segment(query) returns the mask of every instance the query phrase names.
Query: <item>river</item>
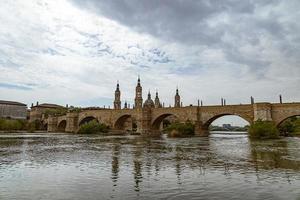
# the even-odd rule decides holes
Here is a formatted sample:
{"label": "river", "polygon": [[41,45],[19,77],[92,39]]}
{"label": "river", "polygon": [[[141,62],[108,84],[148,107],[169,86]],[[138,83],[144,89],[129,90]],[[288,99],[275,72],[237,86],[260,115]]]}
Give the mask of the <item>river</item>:
{"label": "river", "polygon": [[139,136],[104,136],[96,135],[44,134],[0,134],[0,199],[24,199],[28,200],[43,199],[70,199],[74,200],[93,199],[228,199],[284,199],[289,200],[300,199],[300,138],[293,137],[276,140],[258,141],[250,141],[245,133],[231,134],[219,132],[213,133],[208,137],[170,138],[164,135],[159,138],[147,138]]}

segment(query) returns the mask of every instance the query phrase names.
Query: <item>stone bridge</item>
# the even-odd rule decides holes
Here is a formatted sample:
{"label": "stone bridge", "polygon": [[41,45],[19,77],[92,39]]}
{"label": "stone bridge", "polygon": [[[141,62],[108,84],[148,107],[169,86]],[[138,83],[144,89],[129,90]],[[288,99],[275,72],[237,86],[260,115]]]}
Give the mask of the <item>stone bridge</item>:
{"label": "stone bridge", "polygon": [[130,130],[134,129],[138,132],[144,134],[159,133],[163,120],[171,116],[181,122],[190,121],[196,125],[196,135],[203,136],[208,135],[208,128],[211,123],[218,118],[227,115],[234,115],[239,116],[249,122],[250,124],[257,120],[272,121],[277,125],[278,125],[287,118],[300,115],[300,102],[298,103],[259,103],[235,105],[213,106],[192,106],[184,107],[152,108],[120,109],[105,109],[83,110],[79,112],[69,112],[67,115],[58,117],[50,117],[47,119],[48,129],[49,132],[59,131],[72,132],[76,133],[81,125],[92,120],[96,120],[109,126],[114,130]]}

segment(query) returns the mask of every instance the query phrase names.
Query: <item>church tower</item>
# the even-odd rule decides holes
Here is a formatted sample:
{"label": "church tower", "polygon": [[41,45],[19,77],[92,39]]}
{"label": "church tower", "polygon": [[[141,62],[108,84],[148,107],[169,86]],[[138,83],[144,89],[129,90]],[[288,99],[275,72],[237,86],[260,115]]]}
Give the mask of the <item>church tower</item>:
{"label": "church tower", "polygon": [[155,99],[154,103],[155,101],[155,108],[160,108],[161,106],[161,104],[158,96],[158,92],[156,90],[156,95]]}
{"label": "church tower", "polygon": [[121,99],[120,101],[121,93],[119,87],[119,81],[117,84],[117,87],[115,91],[115,96],[114,105],[114,109],[121,109]]}
{"label": "church tower", "polygon": [[180,107],[180,96],[178,91],[178,87],[176,90],[175,101],[174,107]]}
{"label": "church tower", "polygon": [[138,77],[138,82],[136,88],[135,104],[135,108],[142,108],[143,103],[142,92],[142,88],[140,82],[140,77]]}

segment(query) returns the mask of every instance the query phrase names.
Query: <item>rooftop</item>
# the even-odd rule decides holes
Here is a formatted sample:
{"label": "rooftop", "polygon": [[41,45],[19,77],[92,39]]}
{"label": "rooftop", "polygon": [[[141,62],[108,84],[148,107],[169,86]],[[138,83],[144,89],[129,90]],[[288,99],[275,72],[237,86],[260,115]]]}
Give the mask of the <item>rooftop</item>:
{"label": "rooftop", "polygon": [[55,104],[45,103],[41,103],[43,104],[36,105],[32,107],[37,107],[52,108],[62,108],[63,106]]}
{"label": "rooftop", "polygon": [[0,100],[0,104],[11,105],[24,106],[28,106],[26,104],[18,102],[12,101]]}

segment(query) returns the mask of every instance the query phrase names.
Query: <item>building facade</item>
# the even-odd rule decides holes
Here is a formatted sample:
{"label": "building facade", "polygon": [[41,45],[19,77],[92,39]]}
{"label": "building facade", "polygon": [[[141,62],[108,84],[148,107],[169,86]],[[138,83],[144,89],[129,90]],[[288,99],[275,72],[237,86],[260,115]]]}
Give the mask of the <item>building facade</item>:
{"label": "building facade", "polygon": [[43,115],[47,109],[57,109],[62,108],[64,107],[59,105],[46,103],[40,104],[37,102],[35,106],[32,104],[30,112],[30,114],[29,118],[30,122],[32,122],[36,120],[41,120],[43,119]]}
{"label": "building facade", "polygon": [[20,119],[24,119],[24,121],[27,117],[27,105],[19,102],[7,101],[0,100],[0,118]]}

